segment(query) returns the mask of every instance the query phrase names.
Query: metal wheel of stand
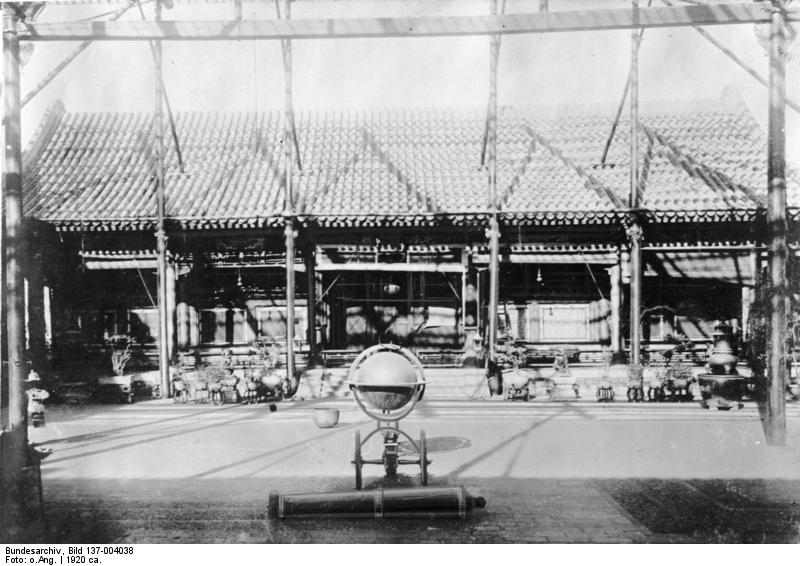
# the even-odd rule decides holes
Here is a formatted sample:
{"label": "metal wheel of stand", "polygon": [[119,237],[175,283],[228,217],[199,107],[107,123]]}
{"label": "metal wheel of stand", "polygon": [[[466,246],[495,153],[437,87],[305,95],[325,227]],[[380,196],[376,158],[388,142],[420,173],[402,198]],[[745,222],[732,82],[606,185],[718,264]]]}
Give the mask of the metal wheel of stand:
{"label": "metal wheel of stand", "polygon": [[387,477],[395,477],[397,474],[398,465],[396,457],[389,456],[385,458],[384,462],[385,472]]}
{"label": "metal wheel of stand", "polygon": [[428,474],[427,465],[428,467],[427,453],[426,438],[425,431],[421,429],[420,433],[420,437],[419,454],[420,459],[421,479],[421,484],[426,487],[428,483]]}
{"label": "metal wheel of stand", "polygon": [[362,468],[361,445],[361,441],[360,432],[356,430],[355,435],[355,449],[353,462],[355,469],[355,476],[356,490],[362,490]]}

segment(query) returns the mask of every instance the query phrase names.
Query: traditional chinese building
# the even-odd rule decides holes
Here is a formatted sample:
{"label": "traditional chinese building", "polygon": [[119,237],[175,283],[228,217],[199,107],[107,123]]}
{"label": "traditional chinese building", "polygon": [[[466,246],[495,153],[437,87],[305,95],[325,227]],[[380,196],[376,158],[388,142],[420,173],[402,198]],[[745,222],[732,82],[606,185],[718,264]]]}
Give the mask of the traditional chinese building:
{"label": "traditional chinese building", "polygon": [[[295,169],[296,288],[287,290],[285,273],[282,115],[278,113],[176,113],[176,140],[168,141],[165,184],[168,245],[167,303],[170,354],[192,351],[209,358],[225,348],[286,339],[286,294],[296,296],[294,335],[303,358],[311,353],[330,362],[383,340],[406,344],[426,362],[456,364],[479,356],[488,318],[487,181],[484,114],[477,110],[406,109],[362,112],[306,112],[297,116],[297,161]],[[502,109],[499,116],[497,157],[501,239],[499,328],[525,345],[532,359],[566,347],[584,362],[599,362],[605,349],[623,357],[628,347],[629,228],[634,217],[643,228],[644,279],[641,322],[645,347],[658,349],[678,334],[703,345],[709,342],[714,321],[726,320],[745,330],[761,257],[766,191],[766,136],[741,101],[723,99],[644,106],[641,111],[639,208],[629,209],[629,126],[622,120],[603,160],[614,114],[587,107]],[[76,114],[56,105],[44,119],[24,158],[25,206],[33,265],[27,274],[28,338],[32,358],[57,367],[95,359],[112,334],[132,334],[155,362],[157,337],[154,159],[151,147],[153,115],[122,113]],[[797,174],[790,172],[788,195],[795,243],[800,190]]]}

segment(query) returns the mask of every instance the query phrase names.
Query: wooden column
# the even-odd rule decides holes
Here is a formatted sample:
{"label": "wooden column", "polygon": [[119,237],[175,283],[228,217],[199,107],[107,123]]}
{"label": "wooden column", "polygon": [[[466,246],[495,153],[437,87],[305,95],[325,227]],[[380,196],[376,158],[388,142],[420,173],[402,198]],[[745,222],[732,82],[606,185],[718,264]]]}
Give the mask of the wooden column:
{"label": "wooden column", "polygon": [[174,263],[168,261],[166,269],[166,295],[165,299],[166,309],[167,333],[167,341],[168,359],[173,360],[175,355],[176,337],[176,269]]}
{"label": "wooden column", "polygon": [[316,307],[317,287],[316,272],[315,268],[316,264],[316,247],[310,245],[305,248],[304,258],[306,273],[307,303],[307,334],[306,339],[309,346],[309,366],[316,365],[319,361],[319,350],[317,340],[317,311]]}
{"label": "wooden column", "polygon": [[[488,136],[487,153],[489,224],[487,232],[489,247],[489,275],[488,350],[488,361],[490,369],[497,361],[496,348],[498,329],[499,279],[499,232],[497,190],[497,77],[500,42],[500,36],[494,34],[490,40],[489,98],[488,113]],[[497,0],[492,0],[491,7],[491,15],[497,15]]]}
{"label": "wooden column", "polygon": [[[43,287],[43,298],[45,341],[47,352],[49,355],[53,342],[53,330],[52,307],[52,302],[53,290],[51,286],[47,285]],[[49,366],[49,360],[48,362],[48,368]]]}
{"label": "wooden column", "polygon": [[[157,297],[159,321],[159,375],[161,397],[169,397],[171,393],[169,370],[170,360],[170,326],[168,320],[168,287],[167,240],[165,228],[165,167],[163,91],[162,62],[162,48],[161,41],[153,41],[153,51],[155,78],[155,121],[154,125],[155,139],[154,147],[155,162],[157,221],[156,237],[157,249],[157,270],[158,288]],[[156,0],[156,21],[161,21],[161,0]]]}
{"label": "wooden column", "polygon": [[461,256],[461,263],[462,267],[461,278],[461,299],[459,324],[463,332],[466,328],[467,296],[468,275],[469,265],[469,255],[466,249],[462,249]]}
{"label": "wooden column", "polygon": [[8,428],[8,381],[7,347],[6,316],[5,269],[4,261],[5,253],[4,237],[5,239],[4,229],[5,223],[3,210],[2,227],[0,231],[0,258],[4,262],[0,268],[0,377],[0,430],[4,430]]}
{"label": "wooden column", "polygon": [[476,365],[480,354],[476,349],[476,337],[480,328],[480,286],[479,282],[480,274],[475,268],[471,250],[465,249],[462,253],[462,263],[463,267],[462,280],[462,318],[464,329],[464,349],[465,361]]}
{"label": "wooden column", "polygon": [[618,264],[608,269],[610,281],[610,314],[611,318],[610,327],[610,343],[612,352],[615,358],[619,358],[623,350],[621,340],[621,317],[622,301],[621,278],[621,269]]}
{"label": "wooden column", "polygon": [[785,62],[786,34],[784,16],[778,0],[774,0],[770,28],[769,74],[768,159],[767,235],[768,239],[769,321],[767,348],[767,388],[765,434],[767,445],[784,446],[786,442],[785,389],[786,385],[786,299],[787,287],[786,280],[787,244],[785,154]]}
{"label": "wooden column", "polygon": [[30,353],[31,366],[40,374],[47,374],[47,362],[46,317],[45,292],[46,288],[43,284],[41,266],[37,258],[33,258],[31,253],[26,271],[27,275],[25,282],[26,298],[25,303],[27,344],[27,348]]}
{"label": "wooden column", "polygon": [[485,292],[485,286],[482,282],[484,270],[478,268],[475,273],[476,289],[476,327],[479,333],[479,338],[483,338],[483,333],[487,331],[488,327],[487,323],[483,319],[483,313],[482,309],[483,301],[483,295]]}
{"label": "wooden column", "polygon": [[[754,268],[752,280],[741,286],[741,338],[743,342],[748,342],[750,339],[750,335],[749,331],[751,311],[754,298],[754,289],[757,279],[757,272]],[[752,253],[751,255],[751,264],[752,262]]]}
{"label": "wooden column", "polygon": [[[282,50],[285,86],[284,115],[284,135],[283,139],[284,153],[284,213],[285,217],[286,281],[286,354],[287,378],[293,392],[296,388],[294,334],[295,320],[295,271],[294,267],[295,257],[295,242],[296,234],[294,222],[293,171],[293,143],[294,135],[293,128],[292,85],[292,62],[291,41],[282,39]],[[284,19],[291,19],[291,0],[283,0]]]}
{"label": "wooden column", "polygon": [[176,273],[175,282],[176,288],[175,299],[176,303],[175,310],[175,347],[178,352],[182,352],[191,348],[191,308],[188,302],[188,294],[187,287],[189,278],[185,277],[182,280],[179,273],[186,270],[186,264],[176,266]]}
{"label": "wooden column", "polygon": [[182,301],[176,306],[177,330],[177,347],[179,351],[184,351],[190,348],[191,344],[191,320],[190,307],[187,303]]}
{"label": "wooden column", "polygon": [[295,355],[294,339],[295,321],[295,270],[294,266],[295,256],[295,240],[296,234],[293,220],[287,216],[284,230],[285,242],[286,294],[286,355],[287,377],[294,388],[295,372],[295,364],[296,360]]}
{"label": "wooden column", "polygon": [[[641,326],[640,322],[642,293],[642,258],[641,249],[642,229],[638,215],[639,201],[639,164],[638,131],[638,54],[640,39],[639,30],[634,28],[631,32],[630,104],[630,194],[631,224],[628,230],[628,234],[630,245],[630,268],[631,272],[630,293],[630,363],[638,366],[641,362]],[[638,21],[638,0],[632,0],[634,12],[634,20]]]}
{"label": "wooden column", "polygon": [[8,364],[6,374],[8,395],[6,408],[8,428],[3,434],[2,472],[2,499],[3,519],[9,524],[18,524],[25,509],[24,470],[28,440],[27,433],[27,399],[25,391],[26,367],[24,362],[25,328],[23,264],[25,258],[24,243],[21,140],[20,85],[20,64],[17,19],[14,10],[6,5],[3,12],[3,49],[4,83],[3,93],[5,158],[3,180],[3,192],[5,215],[4,247],[5,299],[5,330],[7,349],[6,359]]}

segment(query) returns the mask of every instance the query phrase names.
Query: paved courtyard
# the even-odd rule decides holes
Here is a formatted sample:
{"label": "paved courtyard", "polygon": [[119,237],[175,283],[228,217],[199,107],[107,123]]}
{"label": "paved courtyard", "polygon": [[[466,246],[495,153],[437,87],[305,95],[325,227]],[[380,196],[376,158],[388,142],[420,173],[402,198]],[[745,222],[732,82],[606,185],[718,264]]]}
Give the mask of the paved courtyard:
{"label": "paved courtyard", "polygon": [[[298,493],[351,490],[354,486],[352,458],[355,429],[366,433],[375,425],[347,399],[279,404],[274,413],[265,405],[176,405],[163,400],[133,404],[50,408],[46,428],[31,429],[31,440],[54,452],[42,465],[48,524],[44,531],[25,537],[28,542],[253,542],[257,543],[446,542],[615,543],[650,542],[800,542],[800,406],[788,405],[788,447],[766,447],[757,406],[726,412],[703,410],[696,404],[625,404],[424,400],[401,427],[415,438],[424,426],[429,441],[431,486],[466,486],[471,494],[486,497],[486,508],[474,511],[466,520],[440,519],[375,521],[351,519],[276,520],[266,517],[269,492]],[[402,466],[397,480],[384,479],[382,467],[365,467],[365,488],[418,485],[418,467]],[[312,421],[312,407],[331,406],[342,410],[338,427],[319,430]],[[378,440],[370,447],[378,455]]]}

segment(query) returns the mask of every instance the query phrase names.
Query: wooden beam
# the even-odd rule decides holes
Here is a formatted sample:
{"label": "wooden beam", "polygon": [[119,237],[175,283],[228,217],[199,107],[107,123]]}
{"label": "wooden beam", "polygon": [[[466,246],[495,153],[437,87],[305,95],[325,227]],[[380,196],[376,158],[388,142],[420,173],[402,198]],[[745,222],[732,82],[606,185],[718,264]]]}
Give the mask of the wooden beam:
{"label": "wooden beam", "polygon": [[[43,80],[38,83],[34,88],[23,97],[21,105],[23,107],[57,77],[59,73],[63,70],[89,46],[92,42],[90,39],[83,42],[71,53],[48,73]],[[110,22],[118,19],[135,4],[131,3],[124,6],[111,15]]]}
{"label": "wooden beam", "polygon": [[[491,213],[487,232],[490,255],[489,266],[489,315],[487,338],[487,378],[495,374],[497,370],[498,307],[499,303],[499,233],[497,187],[497,79],[501,35],[493,35],[490,39],[489,84],[489,94],[487,120],[487,165],[488,181],[487,185],[488,193],[487,197],[489,209]],[[492,0],[491,8],[493,16],[497,13],[497,0]],[[500,394],[501,390],[490,392]]]}
{"label": "wooden beam", "polygon": [[[159,323],[158,351],[160,392],[162,398],[171,397],[169,331],[167,298],[168,289],[167,239],[165,226],[166,208],[166,190],[163,105],[164,99],[162,54],[162,46],[160,40],[151,45],[153,57],[155,80],[155,136],[154,145],[155,163],[157,228],[155,233],[157,249],[157,300]],[[161,19],[161,1],[156,0],[156,21]]]}
{"label": "wooden beam", "polygon": [[[631,82],[631,72],[629,69],[629,75],[626,81],[622,96],[612,126],[609,136],[606,141],[600,163],[605,164],[611,145],[613,141],[618,124],[626,102]],[[644,33],[644,29],[638,30],[639,42],[641,43]],[[649,8],[652,0],[648,4]]]}
{"label": "wooden beam", "polygon": [[768,279],[769,283],[767,316],[769,320],[766,353],[766,417],[764,421],[765,438],[769,446],[786,446],[786,417],[785,400],[787,376],[787,351],[786,344],[787,268],[786,165],[785,107],[786,73],[786,28],[779,0],[773,0],[774,9],[770,27],[769,73],[768,157],[767,174],[768,190],[767,211]]}
{"label": "wooden beam", "polygon": [[[298,384],[298,379],[296,375],[296,361],[294,344],[295,334],[295,239],[297,235],[295,228],[294,218],[295,204],[293,182],[293,151],[294,147],[292,141],[295,135],[292,99],[292,53],[290,40],[286,39],[282,42],[282,50],[285,86],[284,115],[284,194],[285,238],[286,258],[285,262],[286,268],[286,326],[287,330],[286,341],[286,372],[291,396],[296,391]],[[291,0],[283,0],[283,21],[290,21],[291,15]]]}
{"label": "wooden beam", "polygon": [[[637,212],[640,205],[639,166],[639,155],[638,140],[639,134],[638,93],[638,54],[642,30],[632,30],[631,35],[631,59],[629,80],[630,102],[630,175],[629,206],[633,212],[631,225],[628,231],[630,246],[630,267],[631,271],[630,294],[630,363],[635,366],[639,366],[641,362],[641,321],[642,283],[643,271],[641,245],[642,229]],[[632,0],[633,9],[637,12],[638,0]]]}
{"label": "wooden beam", "polygon": [[464,270],[463,265],[459,263],[377,263],[358,262],[338,263],[327,263],[323,262],[316,265],[315,269],[319,272],[342,272],[346,271],[373,272],[415,272],[462,273]]}
{"label": "wooden beam", "polygon": [[3,56],[4,82],[3,96],[4,112],[4,160],[2,192],[4,217],[2,266],[4,270],[4,315],[7,370],[2,372],[7,384],[8,396],[1,411],[6,414],[7,428],[3,433],[0,473],[0,483],[4,486],[0,491],[1,508],[0,524],[21,524],[26,507],[25,468],[28,457],[27,412],[25,342],[24,265],[27,258],[24,247],[22,159],[20,100],[20,59],[16,12],[9,4],[3,7]]}
{"label": "wooden beam", "polygon": [[[768,87],[768,80],[763,77],[754,69],[724,45],[703,29],[699,27],[693,28],[705,39],[717,48],[752,77],[766,87]],[[800,105],[791,99],[786,97],[786,105],[798,113],[800,113]],[[672,6],[670,0],[661,0],[666,4]]]}
{"label": "wooden beam", "polygon": [[[621,30],[627,29],[765,23],[770,21],[769,6],[761,3],[732,3],[715,5],[658,7],[637,9],[613,9],[478,16],[359,18],[229,21],[114,21],[37,22],[28,24],[25,31],[20,31],[20,39],[31,41],[109,41],[174,40],[178,41],[320,39],[456,36],[467,36]],[[798,11],[788,11],[789,21],[798,21]]]}

